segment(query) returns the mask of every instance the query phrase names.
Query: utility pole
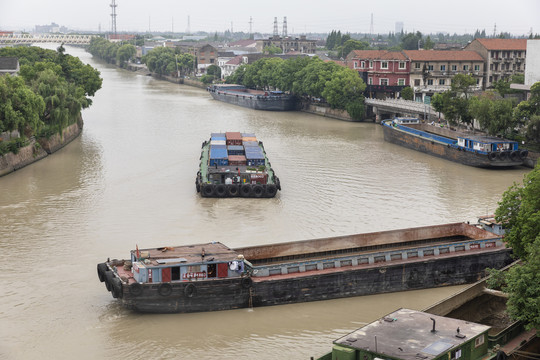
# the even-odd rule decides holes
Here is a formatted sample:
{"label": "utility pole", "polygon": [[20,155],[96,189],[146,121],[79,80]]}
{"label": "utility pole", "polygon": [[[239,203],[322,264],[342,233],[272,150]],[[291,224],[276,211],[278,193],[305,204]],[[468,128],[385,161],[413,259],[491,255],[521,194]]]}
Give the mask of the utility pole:
{"label": "utility pole", "polygon": [[187,18],[187,28],[186,32],[189,36],[190,34],[190,15],[188,15]]}
{"label": "utility pole", "polygon": [[373,17],[373,13],[371,13],[371,17],[370,30],[370,37],[372,37],[374,33],[374,28]]}
{"label": "utility pole", "polygon": [[252,22],[252,18],[250,15],[249,28],[249,38],[251,39],[253,37],[252,30],[252,26],[253,20]]}

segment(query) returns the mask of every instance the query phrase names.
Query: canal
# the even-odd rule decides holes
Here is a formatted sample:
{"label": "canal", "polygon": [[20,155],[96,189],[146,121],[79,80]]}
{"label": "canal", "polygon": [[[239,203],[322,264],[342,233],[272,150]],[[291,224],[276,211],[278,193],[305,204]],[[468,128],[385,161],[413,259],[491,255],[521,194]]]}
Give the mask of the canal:
{"label": "canal", "polygon": [[[126,258],[130,249],[217,241],[236,247],[463,221],[475,221],[477,216],[494,212],[502,193],[514,182],[520,182],[528,169],[489,170],[467,167],[384,142],[381,126],[370,123],[350,123],[297,112],[258,112],[215,101],[204,90],[164,82],[106,65],[76,47],[67,51],[98,68],[105,82],[83,115],[85,126],[81,136],[54,155],[0,179],[0,285],[0,359],[31,359],[35,358],[84,359],[150,358],[155,359],[309,359],[331,349],[331,341],[399,307],[421,309],[455,292],[461,287],[433,289],[246,310],[193,314],[153,315],[132,313],[120,307],[97,279],[96,264],[109,258]],[[213,133],[226,131],[254,132],[263,143],[283,189],[275,199],[201,199],[195,191],[195,177],[198,167],[201,143]]]}

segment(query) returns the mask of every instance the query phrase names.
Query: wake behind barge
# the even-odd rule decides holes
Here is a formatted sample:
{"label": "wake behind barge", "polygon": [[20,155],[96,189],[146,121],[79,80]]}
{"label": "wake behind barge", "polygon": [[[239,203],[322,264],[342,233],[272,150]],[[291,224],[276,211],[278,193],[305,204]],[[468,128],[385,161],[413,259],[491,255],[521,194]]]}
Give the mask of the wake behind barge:
{"label": "wake behind barge", "polygon": [[481,278],[487,268],[499,269],[511,263],[511,250],[505,247],[500,236],[464,222],[441,225],[257,246],[232,249],[218,242],[186,246],[166,247],[131,251],[129,259],[108,261],[97,265],[98,276],[115,298],[119,299],[125,307],[142,312],[165,313],[182,313],[223,310],[303,302],[471,283]]}

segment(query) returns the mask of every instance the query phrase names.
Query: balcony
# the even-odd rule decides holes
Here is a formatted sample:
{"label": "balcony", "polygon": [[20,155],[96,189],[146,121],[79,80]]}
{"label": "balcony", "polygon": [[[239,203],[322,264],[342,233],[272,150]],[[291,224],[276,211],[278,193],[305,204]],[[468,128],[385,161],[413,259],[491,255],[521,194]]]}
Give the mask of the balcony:
{"label": "balcony", "polygon": [[367,85],[365,92],[400,92],[405,86],[400,86],[380,85]]}

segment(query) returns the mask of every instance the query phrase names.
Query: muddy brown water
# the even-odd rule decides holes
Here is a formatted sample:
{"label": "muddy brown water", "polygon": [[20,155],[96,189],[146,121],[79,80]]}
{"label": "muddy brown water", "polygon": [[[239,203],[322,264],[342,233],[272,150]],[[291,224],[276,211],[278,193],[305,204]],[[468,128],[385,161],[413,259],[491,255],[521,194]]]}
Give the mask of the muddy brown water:
{"label": "muddy brown water", "polygon": [[[90,109],[83,112],[85,127],[80,137],[56,154],[0,179],[0,285],[0,359],[95,359],[142,358],[165,359],[307,359],[331,350],[331,341],[402,306],[419,310],[457,291],[460,287],[442,288],[255,309],[195,314],[149,315],[124,310],[97,279],[96,264],[108,258],[127,258],[129,249],[217,241],[236,247],[473,220],[479,215],[493,212],[501,195],[514,181],[520,182],[528,169],[486,170],[467,167],[384,142],[380,126],[370,123],[350,123],[297,112],[259,112],[215,101],[203,90],[160,81],[105,65],[79,49],[71,48],[67,51],[98,68],[105,80]],[[272,199],[203,199],[196,194],[194,181],[199,161],[201,143],[213,132],[230,131],[254,132],[263,143],[284,190]]]}

